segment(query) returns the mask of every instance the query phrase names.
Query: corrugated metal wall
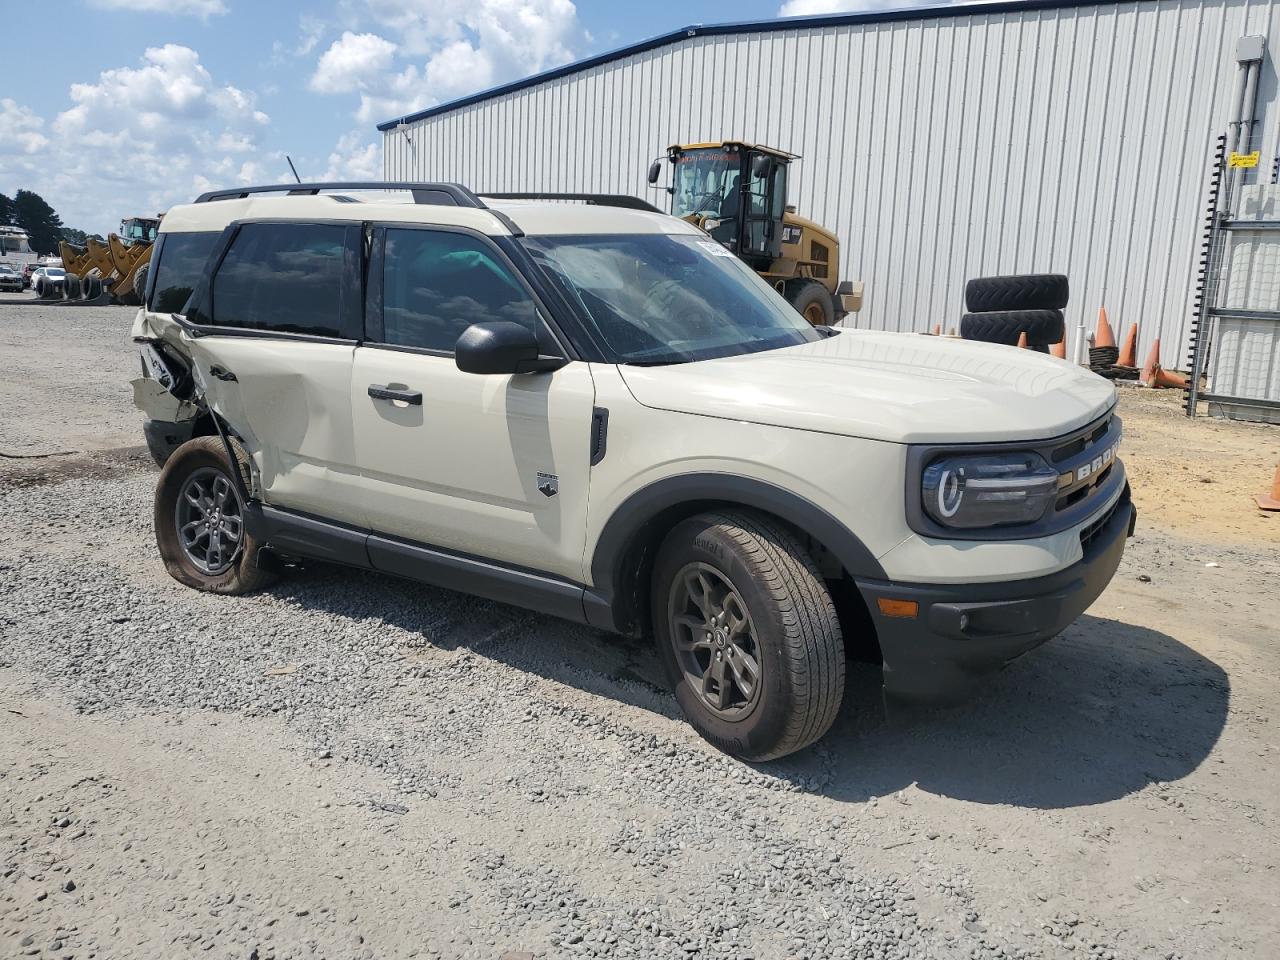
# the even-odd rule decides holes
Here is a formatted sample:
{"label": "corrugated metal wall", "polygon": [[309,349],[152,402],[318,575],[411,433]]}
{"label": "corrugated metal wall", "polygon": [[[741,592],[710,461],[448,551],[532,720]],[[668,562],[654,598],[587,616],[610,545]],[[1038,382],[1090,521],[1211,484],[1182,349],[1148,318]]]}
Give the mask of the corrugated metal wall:
{"label": "corrugated metal wall", "polygon": [[1141,357],[1159,331],[1164,366],[1184,368],[1212,140],[1226,129],[1236,88],[1235,42],[1242,35],[1261,32],[1269,42],[1259,92],[1259,136],[1264,165],[1276,151],[1276,75],[1270,54],[1280,46],[1280,27],[1271,4],[1229,0],[1136,2],[695,37],[427,118],[384,133],[384,170],[388,179],[454,179],[477,189],[629,192],[665,206],[666,195],[646,187],[646,165],[670,143],[736,137],[763,142],[804,155],[791,169],[790,200],[800,212],[833,229],[842,241],[842,275],[867,282],[867,301],[855,324],[899,331],[958,325],[966,278],[1000,273],[1065,272],[1073,282],[1067,329],[1084,317],[1090,330],[1103,303],[1120,335],[1132,321],[1142,323]]}

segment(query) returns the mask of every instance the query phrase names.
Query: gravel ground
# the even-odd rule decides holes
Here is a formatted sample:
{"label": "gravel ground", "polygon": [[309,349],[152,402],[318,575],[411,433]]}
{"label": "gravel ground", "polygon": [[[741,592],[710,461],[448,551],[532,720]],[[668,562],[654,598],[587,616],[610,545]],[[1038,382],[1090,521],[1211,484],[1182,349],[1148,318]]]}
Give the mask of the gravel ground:
{"label": "gravel ground", "polygon": [[[0,357],[11,372],[13,345],[68,329],[79,343],[56,354],[62,409],[8,407],[24,384],[8,376],[0,412],[0,451],[24,437],[66,440],[92,408],[103,450],[0,466],[0,957],[391,957],[918,958],[1274,957],[1279,894],[1276,631],[1280,559],[1259,544],[1199,541],[1169,532],[1148,510],[1114,585],[1066,635],[1016,663],[973,702],[950,710],[884,717],[872,667],[852,669],[843,714],[822,745],[781,762],[752,767],[715,753],[678,718],[647,645],[468,597],[320,564],[292,574],[267,593],[238,599],[197,594],[168,579],[156,557],[149,521],[155,473],[137,447],[137,420],[110,376],[133,376],[127,312],[0,306]],[[83,371],[76,350],[96,357]]]}
{"label": "gravel ground", "polygon": [[1,293],[0,298],[0,424],[0,454],[36,455],[64,451],[102,450],[141,443],[139,414],[133,407],[129,381],[140,374],[137,352],[128,341],[128,330],[137,308],[40,305],[28,294]]}

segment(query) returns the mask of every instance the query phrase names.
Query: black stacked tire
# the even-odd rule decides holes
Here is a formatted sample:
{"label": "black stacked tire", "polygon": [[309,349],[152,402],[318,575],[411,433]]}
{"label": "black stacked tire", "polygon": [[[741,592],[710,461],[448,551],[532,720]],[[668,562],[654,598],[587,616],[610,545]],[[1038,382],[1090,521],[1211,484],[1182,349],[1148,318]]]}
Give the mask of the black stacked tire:
{"label": "black stacked tire", "polygon": [[1070,294],[1067,276],[1052,274],[1029,274],[970,279],[965,287],[965,303],[969,312],[962,318],[960,332],[964,339],[1017,346],[1021,335],[1026,334],[1028,347],[1042,352],[1064,339],[1065,325],[1061,311],[1067,304]]}
{"label": "black stacked tire", "polygon": [[1056,309],[1037,310],[1013,310],[965,314],[961,321],[960,332],[963,339],[1011,345],[1017,345],[1021,334],[1026,332],[1028,346],[1038,349],[1046,348],[1061,341],[1064,335],[1065,327],[1062,311]]}
{"label": "black stacked tire", "polygon": [[1066,275],[1044,274],[1029,274],[970,279],[966,284],[965,293],[966,310],[971,313],[1060,310],[1066,307],[1069,299],[1069,284]]}
{"label": "black stacked tire", "polygon": [[[797,751],[815,742],[829,729],[839,712],[845,684],[845,653],[839,621],[828,588],[799,539],[789,527],[769,516],[749,511],[726,510],[703,513],[680,522],[666,537],[656,557],[651,590],[653,626],[660,654],[677,700],[692,726],[713,745],[729,754],[753,762],[771,760]],[[702,620],[686,614],[699,608],[683,604],[682,583],[701,576],[720,585],[721,597],[729,592],[745,611],[752,655],[757,665],[754,697],[731,714],[711,705],[689,649],[700,644],[708,656],[715,656],[711,627],[699,626],[682,635],[679,620]]]}

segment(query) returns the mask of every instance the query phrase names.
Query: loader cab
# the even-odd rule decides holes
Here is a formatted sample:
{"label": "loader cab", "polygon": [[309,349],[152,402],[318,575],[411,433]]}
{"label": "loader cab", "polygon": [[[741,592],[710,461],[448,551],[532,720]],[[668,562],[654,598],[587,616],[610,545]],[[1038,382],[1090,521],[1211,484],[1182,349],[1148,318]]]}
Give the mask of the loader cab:
{"label": "loader cab", "polygon": [[[788,164],[797,157],[780,150],[739,142],[725,142],[669,146],[666,159],[672,166],[671,213],[698,226],[757,270],[763,270],[781,255]],[[656,184],[661,174],[661,158],[649,168],[649,183]]]}
{"label": "loader cab", "polygon": [[121,220],[119,236],[127,247],[139,242],[150,243],[155,241],[160,220],[156,218],[135,217]]}

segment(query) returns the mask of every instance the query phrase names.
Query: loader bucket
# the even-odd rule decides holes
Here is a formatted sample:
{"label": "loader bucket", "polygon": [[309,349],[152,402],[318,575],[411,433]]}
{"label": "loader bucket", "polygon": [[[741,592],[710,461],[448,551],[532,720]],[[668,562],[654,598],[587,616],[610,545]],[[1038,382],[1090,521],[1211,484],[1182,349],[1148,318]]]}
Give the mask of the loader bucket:
{"label": "loader bucket", "polygon": [[78,278],[83,279],[95,265],[86,248],[79,247],[61,240],[59,246],[59,254],[67,274]]}
{"label": "loader bucket", "polygon": [[140,241],[127,246],[117,234],[109,234],[108,239],[109,252],[114,270],[115,280],[111,287],[111,293],[119,302],[131,305],[139,305],[140,297],[135,288],[134,282],[140,267],[149,261],[154,244]]}
{"label": "loader bucket", "polygon": [[109,249],[104,243],[90,237],[86,244],[86,255],[90,261],[89,267],[80,275],[82,278],[95,269],[100,277],[106,279],[112,277],[114,270],[114,266]]}

